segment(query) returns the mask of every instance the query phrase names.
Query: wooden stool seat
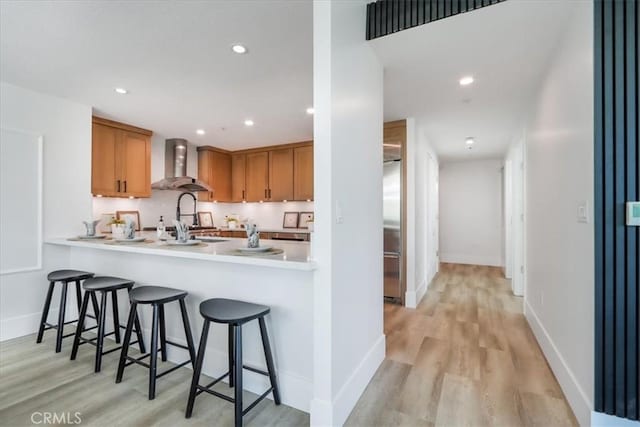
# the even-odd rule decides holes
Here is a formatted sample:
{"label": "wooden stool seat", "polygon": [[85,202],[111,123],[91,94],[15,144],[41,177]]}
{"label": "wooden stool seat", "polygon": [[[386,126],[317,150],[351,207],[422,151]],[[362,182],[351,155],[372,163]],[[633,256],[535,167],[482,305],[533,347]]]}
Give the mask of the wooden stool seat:
{"label": "wooden stool seat", "polygon": [[52,281],[69,281],[84,280],[93,277],[94,273],[79,270],[65,269],[50,272],[47,276],[47,280]]}
{"label": "wooden stool seat", "polygon": [[237,300],[215,298],[204,301],[200,305],[200,313],[204,318],[217,323],[236,324],[242,324],[266,315],[270,312],[270,308],[266,306]]}
{"label": "wooden stool seat", "polygon": [[129,295],[130,301],[142,304],[153,304],[155,303],[162,304],[184,298],[189,294],[185,291],[168,287],[154,286],[142,286],[133,289]]}

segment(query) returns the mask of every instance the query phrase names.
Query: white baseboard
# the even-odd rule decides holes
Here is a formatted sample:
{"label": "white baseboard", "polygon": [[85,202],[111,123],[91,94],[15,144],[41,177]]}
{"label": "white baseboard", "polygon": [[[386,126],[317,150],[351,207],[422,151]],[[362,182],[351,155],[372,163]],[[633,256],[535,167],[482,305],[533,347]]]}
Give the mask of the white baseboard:
{"label": "white baseboard", "polygon": [[587,426],[591,424],[591,414],[593,406],[590,398],[580,385],[577,380],[574,374],[555,344],[535,312],[526,300],[524,306],[524,314],[548,362],[560,385],[580,425]]}
{"label": "white baseboard", "polygon": [[423,280],[419,286],[415,291],[407,291],[405,294],[405,307],[415,309],[425,295],[427,288],[426,280]]}
{"label": "white baseboard", "polygon": [[640,427],[640,421],[635,421],[610,415],[603,413],[595,412],[591,412],[591,427]]}
{"label": "white baseboard", "polygon": [[448,254],[442,253],[440,256],[440,262],[447,263],[461,264],[491,266],[502,267],[503,263],[500,257],[492,256],[480,255],[458,254]]}
{"label": "white baseboard", "polygon": [[[41,313],[33,313],[14,317],[0,320],[0,342],[36,333],[38,331]],[[50,310],[50,320],[57,316],[58,312],[57,308]]]}
{"label": "white baseboard", "polygon": [[313,399],[311,403],[311,426],[317,427],[334,426],[339,426],[343,425],[366,387],[384,359],[385,355],[385,336],[381,335],[376,341],[336,395],[332,402],[318,399]]}

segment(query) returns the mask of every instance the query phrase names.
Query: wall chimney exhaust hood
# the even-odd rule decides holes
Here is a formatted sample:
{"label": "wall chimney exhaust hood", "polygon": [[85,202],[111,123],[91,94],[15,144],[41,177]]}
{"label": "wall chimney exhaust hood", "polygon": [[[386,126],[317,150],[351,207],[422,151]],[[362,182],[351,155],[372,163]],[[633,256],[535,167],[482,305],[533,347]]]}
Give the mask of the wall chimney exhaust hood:
{"label": "wall chimney exhaust hood", "polygon": [[173,190],[193,192],[196,191],[213,191],[208,185],[201,181],[191,177],[187,176],[187,151],[188,141],[184,139],[174,138],[165,140],[165,178],[152,184],[152,189],[161,190]]}

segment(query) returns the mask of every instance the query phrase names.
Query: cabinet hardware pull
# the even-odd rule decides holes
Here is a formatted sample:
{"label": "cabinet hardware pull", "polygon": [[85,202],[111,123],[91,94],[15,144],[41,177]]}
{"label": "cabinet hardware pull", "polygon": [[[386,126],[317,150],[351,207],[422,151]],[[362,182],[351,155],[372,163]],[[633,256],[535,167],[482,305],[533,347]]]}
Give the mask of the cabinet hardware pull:
{"label": "cabinet hardware pull", "polygon": [[268,192],[269,196],[269,199],[271,199],[271,190],[270,188]]}
{"label": "cabinet hardware pull", "polygon": [[127,190],[127,182],[128,181],[124,180],[124,191],[126,194]]}
{"label": "cabinet hardware pull", "polygon": [[245,190],[242,190],[242,200],[246,199],[245,198]]}
{"label": "cabinet hardware pull", "polygon": [[117,181],[117,192],[120,192],[120,182],[122,181],[118,180]]}
{"label": "cabinet hardware pull", "polygon": [[265,198],[268,198],[268,191],[266,188],[264,191],[265,194]]}

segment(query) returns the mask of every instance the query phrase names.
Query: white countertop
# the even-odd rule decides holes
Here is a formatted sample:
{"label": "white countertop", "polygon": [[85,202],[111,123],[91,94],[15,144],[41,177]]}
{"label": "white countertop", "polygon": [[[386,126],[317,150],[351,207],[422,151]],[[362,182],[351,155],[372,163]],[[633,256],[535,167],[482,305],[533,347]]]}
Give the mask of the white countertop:
{"label": "white countertop", "polygon": [[[264,228],[258,227],[258,232],[275,233],[289,233],[308,234],[310,233],[309,229],[305,228],[293,228],[289,229],[281,228]],[[234,229],[226,228],[219,228],[218,231],[245,231],[245,229],[239,227]]]}
{"label": "white countertop", "polygon": [[229,254],[235,249],[246,246],[246,238],[220,238],[226,241],[213,243],[206,242],[202,245],[191,247],[183,247],[169,246],[164,242],[158,241],[155,232],[138,232],[136,236],[142,236],[154,242],[128,243],[117,243],[112,240],[103,239],[97,240],[81,240],[65,238],[52,238],[44,241],[48,244],[73,247],[142,254],[164,256],[220,262],[273,267],[279,268],[310,271],[315,269],[315,263],[309,259],[310,246],[309,242],[300,242],[265,240],[261,240],[261,246],[271,246],[277,249],[282,249],[284,253],[271,255],[235,255]]}

